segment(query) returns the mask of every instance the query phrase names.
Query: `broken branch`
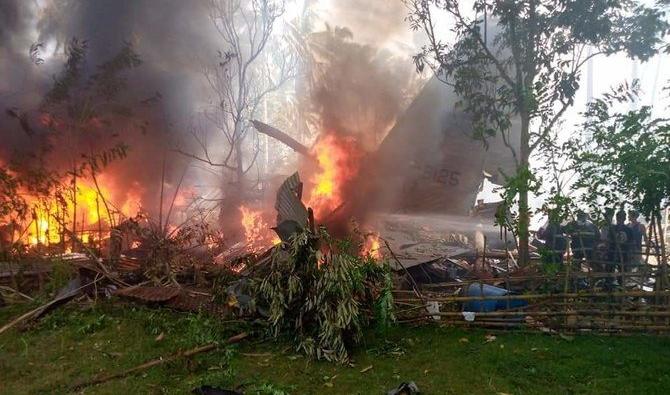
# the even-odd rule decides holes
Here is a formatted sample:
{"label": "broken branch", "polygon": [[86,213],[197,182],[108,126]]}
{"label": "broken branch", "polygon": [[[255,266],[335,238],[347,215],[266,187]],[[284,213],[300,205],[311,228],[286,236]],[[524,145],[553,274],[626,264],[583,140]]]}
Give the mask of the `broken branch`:
{"label": "broken branch", "polygon": [[311,153],[308,147],[305,146],[287,134],[271,126],[259,121],[255,120],[250,120],[259,133],[265,134],[281,142],[291,148],[295,151],[303,155],[312,161],[316,160]]}

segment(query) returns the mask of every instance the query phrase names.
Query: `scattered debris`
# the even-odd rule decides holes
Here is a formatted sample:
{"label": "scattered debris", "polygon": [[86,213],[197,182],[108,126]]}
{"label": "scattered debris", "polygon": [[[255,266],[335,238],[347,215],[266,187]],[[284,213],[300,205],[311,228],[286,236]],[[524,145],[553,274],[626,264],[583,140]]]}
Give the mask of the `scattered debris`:
{"label": "scattered debris", "polygon": [[309,218],[309,211],[301,201],[303,185],[297,172],[285,180],[279,188],[277,192],[275,207],[277,211],[277,225],[274,229],[282,241],[287,242],[291,235],[308,226]]}
{"label": "scattered debris", "polygon": [[463,311],[474,312],[489,312],[506,309],[512,309],[527,306],[528,302],[523,300],[504,298],[504,296],[511,294],[508,290],[490,285],[481,283],[473,283],[465,288],[465,296],[474,297],[482,296],[485,297],[501,297],[498,299],[470,300],[465,302],[463,306]]}
{"label": "scattered debris", "polygon": [[474,322],[475,320],[476,314],[475,312],[467,311],[463,311],[462,314],[465,321],[470,322]]}
{"label": "scattered debris", "polygon": [[[0,290],[2,290],[19,296],[29,301],[33,301],[35,300],[31,297],[27,295],[12,288],[5,286],[1,286],[0,284]],[[2,306],[2,301],[5,299],[2,299],[2,294],[0,294],[0,306]]]}
{"label": "scattered debris", "polygon": [[154,303],[166,302],[176,297],[180,294],[181,290],[179,287],[173,286],[164,287],[152,286],[135,286],[118,290],[115,294],[121,296],[145,302]]}
{"label": "scattered debris", "polygon": [[419,394],[420,392],[417,385],[413,382],[405,382],[401,383],[398,387],[387,392],[387,395],[412,395]]}
{"label": "scattered debris", "polygon": [[430,314],[433,319],[433,320],[438,321],[440,320],[440,316],[439,314],[440,310],[439,306],[439,302],[435,301],[428,301],[426,307],[428,314]]}
{"label": "scattered debris", "polygon": [[26,321],[37,318],[60,306],[65,304],[77,296],[84,289],[98,282],[99,278],[93,281],[77,288],[73,288],[74,284],[78,284],[78,282],[72,281],[63,289],[58,294],[53,300],[22,315],[0,328],[0,334],[20,323]]}

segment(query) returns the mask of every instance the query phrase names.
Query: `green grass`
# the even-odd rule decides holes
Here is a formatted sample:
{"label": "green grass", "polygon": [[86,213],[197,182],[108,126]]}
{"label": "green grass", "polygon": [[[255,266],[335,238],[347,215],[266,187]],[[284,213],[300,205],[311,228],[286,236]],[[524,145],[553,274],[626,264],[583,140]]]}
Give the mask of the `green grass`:
{"label": "green grass", "polygon": [[[415,381],[424,394],[564,394],[577,393],[624,394],[628,393],[665,394],[670,388],[670,339],[664,337],[638,336],[625,337],[581,336],[571,338],[513,332],[497,332],[495,341],[486,342],[487,331],[446,328],[434,326],[395,327],[383,337],[374,332],[368,333],[364,342],[354,355],[354,366],[342,366],[330,363],[309,361],[294,352],[287,341],[272,342],[256,336],[239,345],[153,368],[143,373],[88,388],[85,393],[108,394],[184,394],[198,385],[206,384],[228,388],[243,388],[248,393],[273,394],[381,394],[403,381]],[[215,340],[222,340],[248,328],[232,323],[221,323],[203,316],[106,302],[87,309],[74,306],[57,310],[26,331],[12,330],[0,336],[0,394],[68,393],[68,388],[78,380],[90,378],[101,372],[115,372],[129,368],[151,359]],[[30,306],[15,306],[0,309],[0,326],[25,310]],[[162,341],[155,340],[160,333],[164,334]]]}

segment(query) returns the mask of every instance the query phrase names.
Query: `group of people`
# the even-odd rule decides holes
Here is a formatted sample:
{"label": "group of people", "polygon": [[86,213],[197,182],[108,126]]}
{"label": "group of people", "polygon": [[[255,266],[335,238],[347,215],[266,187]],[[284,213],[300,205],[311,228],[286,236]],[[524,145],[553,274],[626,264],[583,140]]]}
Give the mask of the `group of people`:
{"label": "group of people", "polygon": [[571,251],[573,262],[580,262],[584,261],[594,270],[602,272],[629,271],[638,264],[642,262],[642,247],[646,232],[645,226],[639,222],[640,214],[635,210],[621,211],[608,210],[605,214],[605,221],[604,226],[600,228],[593,223],[584,211],[577,212],[575,220],[564,225],[556,222],[549,222],[537,232],[538,239],[544,241],[544,254],[547,261],[562,264],[569,246]]}

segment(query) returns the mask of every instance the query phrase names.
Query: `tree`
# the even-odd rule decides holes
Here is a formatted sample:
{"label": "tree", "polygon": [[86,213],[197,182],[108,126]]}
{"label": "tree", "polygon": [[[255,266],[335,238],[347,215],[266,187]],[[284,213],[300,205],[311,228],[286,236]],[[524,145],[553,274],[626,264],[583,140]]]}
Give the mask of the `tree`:
{"label": "tree", "polygon": [[0,257],[7,259],[6,255],[14,241],[14,236],[17,230],[17,226],[18,222],[24,220],[28,212],[28,207],[25,201],[19,193],[20,186],[20,181],[0,163]]}
{"label": "tree", "polygon": [[[77,234],[77,221],[78,179],[91,176],[106,214],[98,217],[99,225],[104,217],[110,227],[114,225],[114,215],[98,185],[97,177],[101,170],[113,161],[125,158],[129,147],[120,136],[119,131],[126,123],[144,131],[149,123],[138,118],[133,108],[141,103],[127,97],[127,72],[140,66],[142,62],[131,43],[124,43],[120,50],[108,59],[91,69],[87,67],[88,42],[72,38],[65,47],[66,60],[62,71],[53,77],[53,84],[45,94],[38,108],[25,111],[15,108],[7,109],[6,113],[10,118],[14,118],[28,139],[24,155],[14,154],[10,165],[15,174],[21,191],[37,198],[33,205],[38,205],[48,215],[41,220],[49,222],[47,228],[54,229],[64,227],[71,220],[65,216],[72,215],[70,233]],[[39,51],[41,44],[36,44],[30,47],[30,54],[36,64],[40,64]],[[36,207],[30,207],[33,212],[33,222],[37,222],[35,218]],[[57,218],[51,218],[55,211],[61,212]],[[73,239],[73,249],[78,246]],[[67,209],[70,202],[73,210]]]}
{"label": "tree", "polygon": [[[516,164],[516,174],[506,176],[506,201],[516,196],[519,213],[514,224],[519,238],[520,263],[528,262],[529,214],[528,195],[538,183],[528,161],[551,136],[551,132],[571,105],[579,85],[582,67],[595,56],[622,53],[644,61],[657,52],[661,43],[660,36],[668,27],[662,11],[626,1],[584,0],[473,0],[471,11],[475,16],[469,16],[458,0],[405,0],[410,10],[409,21],[412,29],[424,31],[429,41],[415,57],[417,68],[431,67],[444,82],[452,85],[460,98],[459,104],[471,116],[476,138],[483,140],[499,134],[508,146]],[[435,9],[445,12],[453,23],[451,30],[456,36],[452,45],[441,41],[435,31]],[[518,119],[519,143],[510,141],[510,133]],[[495,26],[486,26],[494,20]]]}
{"label": "tree", "polygon": [[260,150],[257,136],[250,122],[266,95],[276,90],[293,76],[291,56],[280,56],[277,63],[267,61],[266,50],[271,43],[271,36],[276,23],[284,11],[283,1],[263,0],[254,0],[250,2],[242,2],[238,0],[210,0],[210,18],[225,47],[219,50],[215,65],[205,68],[205,77],[214,95],[215,105],[205,111],[205,117],[222,137],[226,145],[226,152],[222,154],[211,153],[205,138],[193,133],[201,150],[201,154],[196,154],[180,151],[187,156],[221,170],[224,181],[227,185],[222,188],[224,196],[221,208],[221,214],[227,211],[233,213],[250,189],[247,175],[254,166]]}
{"label": "tree", "polygon": [[593,136],[590,145],[577,144],[576,140],[565,144],[565,150],[573,165],[578,178],[572,187],[582,191],[581,201],[595,211],[600,207],[615,207],[624,202],[631,204],[651,222],[650,231],[655,229],[655,236],[647,239],[657,238],[663,263],[667,264],[663,233],[661,229],[663,210],[670,205],[670,119],[652,117],[651,107],[645,105],[639,109],[626,112],[615,112],[612,107],[632,99],[630,91],[623,86],[589,104],[584,114],[585,120],[582,127]]}

